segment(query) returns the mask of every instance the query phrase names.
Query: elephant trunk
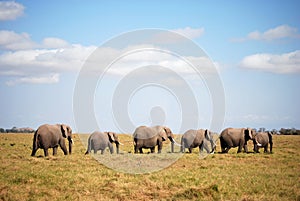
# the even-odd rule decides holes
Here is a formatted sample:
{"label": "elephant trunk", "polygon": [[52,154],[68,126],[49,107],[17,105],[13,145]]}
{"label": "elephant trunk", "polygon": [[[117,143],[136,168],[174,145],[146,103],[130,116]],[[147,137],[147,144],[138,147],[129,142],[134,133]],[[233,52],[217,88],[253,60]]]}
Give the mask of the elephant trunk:
{"label": "elephant trunk", "polygon": [[171,153],[174,153],[174,145],[182,147],[181,146],[181,145],[177,143],[173,137],[169,137],[169,139],[171,142]]}
{"label": "elephant trunk", "polygon": [[211,142],[211,152],[209,153],[213,154],[215,152],[216,144],[214,140],[212,138],[210,142]]}
{"label": "elephant trunk", "polygon": [[72,148],[73,140],[69,135],[68,139],[69,143],[69,154],[73,153],[72,152]]}
{"label": "elephant trunk", "polygon": [[116,153],[119,154],[119,147],[120,143],[117,141],[115,141],[116,147]]}

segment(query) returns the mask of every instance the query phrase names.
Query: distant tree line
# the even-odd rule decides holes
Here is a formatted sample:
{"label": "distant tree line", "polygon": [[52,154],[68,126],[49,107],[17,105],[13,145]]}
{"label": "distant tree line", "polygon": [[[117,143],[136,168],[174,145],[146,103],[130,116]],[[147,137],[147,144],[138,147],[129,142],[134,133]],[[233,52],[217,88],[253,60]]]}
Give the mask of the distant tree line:
{"label": "distant tree line", "polygon": [[289,129],[281,128],[279,132],[281,135],[300,135],[300,130],[298,129],[293,128]]}
{"label": "distant tree line", "polygon": [[13,128],[9,129],[0,128],[0,133],[31,133],[35,132],[35,130],[31,128],[27,127],[22,128],[12,127]]}
{"label": "distant tree line", "polygon": [[[300,131],[299,129],[291,128],[281,128],[279,131],[275,129],[269,130],[273,133],[271,134],[286,135],[300,135]],[[0,128],[0,133],[31,133],[35,132],[35,130],[31,128],[27,127],[22,128],[12,127],[13,128],[9,129]],[[258,129],[253,129],[256,130],[258,132],[264,132],[268,131],[264,128],[260,128]]]}

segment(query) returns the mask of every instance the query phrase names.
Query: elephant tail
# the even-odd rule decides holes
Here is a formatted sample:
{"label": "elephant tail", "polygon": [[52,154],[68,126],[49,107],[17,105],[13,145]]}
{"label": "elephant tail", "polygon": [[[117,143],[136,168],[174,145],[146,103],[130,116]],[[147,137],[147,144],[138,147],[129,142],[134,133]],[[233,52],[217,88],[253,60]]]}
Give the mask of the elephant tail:
{"label": "elephant tail", "polygon": [[32,152],[31,156],[34,156],[38,148],[39,148],[38,143],[39,143],[38,140],[39,140],[38,137],[38,132],[37,134],[38,130],[36,130],[34,134],[33,141]]}
{"label": "elephant tail", "polygon": [[272,152],[273,143],[272,136],[272,135],[269,131],[268,134],[270,147],[270,152]]}
{"label": "elephant tail", "polygon": [[89,154],[91,151],[91,143],[92,139],[90,137],[88,140],[88,145],[87,150],[85,154],[85,155]]}

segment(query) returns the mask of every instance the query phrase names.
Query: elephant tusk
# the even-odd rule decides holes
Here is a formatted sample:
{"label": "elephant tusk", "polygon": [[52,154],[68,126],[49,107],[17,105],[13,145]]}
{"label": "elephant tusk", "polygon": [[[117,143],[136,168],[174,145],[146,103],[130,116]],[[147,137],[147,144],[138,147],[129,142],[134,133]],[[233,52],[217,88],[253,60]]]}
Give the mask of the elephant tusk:
{"label": "elephant tusk", "polygon": [[178,144],[175,140],[174,143],[176,146],[183,146],[180,144]]}
{"label": "elephant tusk", "polygon": [[73,139],[71,139],[71,142],[74,146],[74,142]]}
{"label": "elephant tusk", "polygon": [[170,138],[169,138],[172,144],[175,144],[177,146],[181,146],[181,145],[177,143],[173,137],[172,137]]}
{"label": "elephant tusk", "polygon": [[124,145],[124,144],[119,142],[119,145]]}

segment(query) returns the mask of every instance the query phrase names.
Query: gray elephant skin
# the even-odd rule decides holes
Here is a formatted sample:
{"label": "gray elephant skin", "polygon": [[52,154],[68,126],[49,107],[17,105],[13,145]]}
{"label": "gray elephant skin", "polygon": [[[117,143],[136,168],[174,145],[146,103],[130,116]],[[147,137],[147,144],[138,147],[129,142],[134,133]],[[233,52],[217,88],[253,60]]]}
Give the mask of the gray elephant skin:
{"label": "gray elephant skin", "polygon": [[223,130],[220,135],[220,141],[222,153],[228,153],[229,150],[233,147],[238,147],[238,149],[237,153],[240,153],[242,150],[243,147],[246,153],[248,153],[247,142],[248,140],[252,140],[253,138],[253,134],[255,134],[254,130],[253,130],[249,128],[227,128]]}
{"label": "gray elephant skin", "polygon": [[[208,153],[214,153],[215,143],[212,136],[210,131],[206,129],[207,130],[202,129],[194,130],[195,129],[190,129],[184,133],[181,139],[181,152],[185,152],[185,149],[188,148],[190,154],[191,153],[192,153],[193,148],[199,147],[199,152],[201,152],[203,151],[203,147],[207,152]],[[211,151],[207,144],[208,143],[210,143],[211,147]]]}
{"label": "gray elephant skin", "polygon": [[53,148],[53,155],[56,155],[57,153],[58,146],[60,146],[64,153],[64,155],[67,155],[68,153],[65,143],[65,138],[67,138],[69,143],[69,154],[73,153],[72,152],[72,146],[73,142],[72,137],[72,130],[69,125],[61,124],[50,125],[48,124],[44,124],[39,127],[36,131],[34,135],[32,152],[31,156],[35,156],[37,150],[40,148],[44,150],[44,155],[48,157],[48,150],[49,148]]}
{"label": "gray elephant skin", "polygon": [[113,144],[111,143],[115,143],[116,147],[116,151],[118,155],[119,151],[119,145],[120,143],[118,139],[118,135],[116,133],[112,132],[104,132],[94,131],[90,136],[88,140],[88,146],[87,150],[85,154],[88,154],[92,151],[90,150],[94,150],[94,154],[96,154],[98,150],[101,150],[101,154],[104,154],[105,149],[108,147],[112,155],[114,152]]}
{"label": "gray elephant skin", "polygon": [[171,142],[171,151],[173,154],[174,150],[174,142],[175,144],[174,136],[170,128],[169,128],[165,126],[155,126],[153,127],[141,126],[137,128],[136,128],[133,135],[134,151],[136,153],[143,153],[143,148],[146,148],[151,150],[151,154],[155,152],[155,148],[157,145],[158,149],[158,153],[162,153],[161,152],[163,145],[163,141],[166,141],[168,138]]}
{"label": "gray elephant skin", "polygon": [[255,153],[259,153],[259,148],[264,148],[264,153],[268,153],[268,146],[270,143],[270,153],[272,153],[273,142],[272,138],[272,134],[269,132],[257,132],[259,133],[255,134],[253,141],[254,147],[254,151]]}

